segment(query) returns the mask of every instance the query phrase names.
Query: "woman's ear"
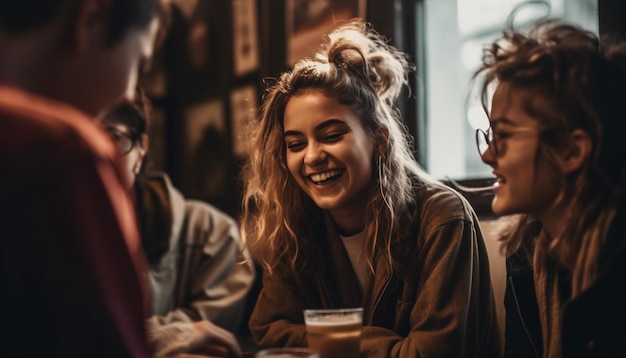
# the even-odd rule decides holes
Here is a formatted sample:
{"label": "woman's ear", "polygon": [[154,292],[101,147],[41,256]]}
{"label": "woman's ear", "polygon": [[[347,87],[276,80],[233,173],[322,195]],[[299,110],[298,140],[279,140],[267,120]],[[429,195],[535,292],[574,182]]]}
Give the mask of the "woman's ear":
{"label": "woman's ear", "polygon": [[562,158],[563,160],[563,169],[566,174],[569,174],[580,169],[587,161],[591,153],[593,143],[591,138],[587,132],[581,129],[574,129],[570,134],[570,139],[568,147],[564,150]]}

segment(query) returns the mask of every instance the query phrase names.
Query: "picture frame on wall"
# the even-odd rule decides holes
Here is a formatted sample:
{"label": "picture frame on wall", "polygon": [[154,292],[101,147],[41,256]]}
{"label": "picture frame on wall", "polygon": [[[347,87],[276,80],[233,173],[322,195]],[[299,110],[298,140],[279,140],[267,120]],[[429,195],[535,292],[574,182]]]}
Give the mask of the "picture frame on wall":
{"label": "picture frame on wall", "polygon": [[168,78],[168,94],[180,100],[183,105],[198,103],[215,94],[214,84],[219,82],[223,72],[222,55],[228,39],[220,35],[222,30],[215,18],[215,2],[205,1],[188,1],[178,0],[172,5],[168,18],[167,56],[170,63],[170,74]]}
{"label": "picture frame on wall", "polygon": [[236,76],[242,76],[255,71],[259,69],[260,63],[258,25],[257,4],[257,0],[232,0],[233,32],[233,71]]}
{"label": "picture frame on wall", "polygon": [[221,196],[227,188],[230,168],[230,141],[227,134],[224,100],[217,98],[191,106],[185,111],[184,136],[183,140],[184,146],[184,165],[183,176],[184,190],[189,197],[207,200]]}
{"label": "picture frame on wall", "polygon": [[286,61],[288,65],[292,65],[303,58],[314,56],[316,50],[323,41],[323,36],[330,32],[342,23],[354,18],[358,18],[365,19],[366,13],[366,0],[286,0],[285,8],[286,10],[286,41],[287,47],[286,51],[287,55]]}

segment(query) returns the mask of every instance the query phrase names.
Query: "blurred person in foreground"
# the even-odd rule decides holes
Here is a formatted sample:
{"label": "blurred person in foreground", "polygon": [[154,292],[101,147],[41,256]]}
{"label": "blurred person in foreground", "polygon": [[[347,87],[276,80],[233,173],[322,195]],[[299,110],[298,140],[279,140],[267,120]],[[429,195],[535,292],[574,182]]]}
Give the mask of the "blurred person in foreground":
{"label": "blurred person in foreground", "polygon": [[150,357],[144,323],[146,310],[140,275],[143,268],[143,260],[133,206],[117,163],[116,146],[93,118],[104,108],[133,93],[140,64],[151,56],[159,21],[160,3],[156,0],[22,0],[0,2],[0,245],[1,326],[0,342],[3,357]]}
{"label": "blurred person in foreground", "polygon": [[149,139],[148,135],[151,118],[151,107],[149,99],[139,91],[134,102],[125,102],[115,107],[99,118],[118,146],[129,191],[136,202],[142,245],[148,260],[148,277],[151,293],[152,316],[148,322],[149,338],[158,354],[170,355],[175,352],[202,352],[209,343],[236,351],[237,343],[232,333],[237,333],[245,307],[247,294],[254,280],[254,270],[247,249],[243,248],[237,223],[224,213],[208,203],[187,199],[173,186],[167,174],[150,170],[148,161]]}
{"label": "blurred person in foreground", "polygon": [[626,272],[626,78],[626,43],[601,42],[596,35],[572,24],[551,20],[539,22],[528,33],[510,29],[488,47],[477,75],[482,75],[482,93],[485,110],[491,100],[489,115],[490,126],[487,131],[477,130],[476,136],[482,160],[492,168],[495,176],[493,212],[500,216],[516,214],[509,218],[512,222],[503,244],[509,269],[505,299],[506,313],[506,357],[626,357],[626,292],[623,283]]}
{"label": "blurred person in foreground", "polygon": [[429,177],[419,166],[412,154],[410,140],[395,104],[411,68],[405,55],[391,45],[368,24],[355,19],[333,31],[315,58],[301,60],[270,87],[251,141],[250,159],[244,174],[244,197],[243,234],[252,254],[263,267],[263,286],[249,324],[253,336],[261,347],[307,345],[307,335],[303,317],[303,309],[362,307],[364,316],[360,345],[362,355],[368,357],[497,357],[501,352],[487,254],[478,220],[471,206],[460,194]]}

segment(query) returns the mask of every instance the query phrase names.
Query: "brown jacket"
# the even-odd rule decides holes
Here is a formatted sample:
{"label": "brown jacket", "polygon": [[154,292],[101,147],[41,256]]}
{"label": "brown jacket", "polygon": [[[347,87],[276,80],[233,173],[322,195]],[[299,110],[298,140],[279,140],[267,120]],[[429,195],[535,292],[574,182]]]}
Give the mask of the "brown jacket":
{"label": "brown jacket", "polygon": [[306,346],[306,337],[302,311],[307,308],[326,308],[362,306],[364,310],[364,326],[362,330],[361,349],[363,357],[496,357],[500,355],[500,345],[487,255],[478,221],[470,205],[458,193],[439,185],[425,184],[416,189],[414,213],[415,219],[403,240],[415,240],[414,270],[420,274],[403,279],[392,270],[383,253],[376,261],[374,275],[362,294],[342,243],[328,218],[313,226],[323,228],[315,235],[323,259],[321,272],[294,274],[285,279],[263,273],[263,286],[249,324],[254,338],[261,347]]}

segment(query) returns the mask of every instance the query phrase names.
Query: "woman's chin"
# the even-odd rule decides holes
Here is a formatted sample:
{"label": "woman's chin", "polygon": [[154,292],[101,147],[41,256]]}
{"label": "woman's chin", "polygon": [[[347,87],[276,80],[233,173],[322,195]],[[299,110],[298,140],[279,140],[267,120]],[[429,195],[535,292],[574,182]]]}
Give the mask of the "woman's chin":
{"label": "woman's chin", "polygon": [[513,210],[506,205],[506,203],[496,197],[495,197],[492,203],[492,204],[491,208],[493,213],[497,216],[502,216],[512,214],[514,214]]}

